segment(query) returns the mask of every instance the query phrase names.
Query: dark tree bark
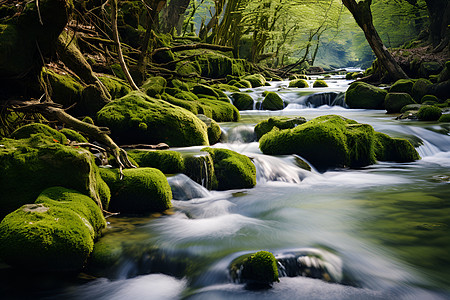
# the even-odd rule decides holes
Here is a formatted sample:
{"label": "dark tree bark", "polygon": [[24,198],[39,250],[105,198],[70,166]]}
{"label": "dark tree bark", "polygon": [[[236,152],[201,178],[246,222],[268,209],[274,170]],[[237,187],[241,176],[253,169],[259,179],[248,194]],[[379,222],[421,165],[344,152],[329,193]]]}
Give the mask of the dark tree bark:
{"label": "dark tree bark", "polygon": [[161,32],[166,33],[170,33],[174,28],[178,28],[178,34],[181,34],[181,26],[178,26],[181,17],[185,12],[189,5],[190,0],[170,0],[167,6],[163,9],[161,19],[162,22],[161,27]]}
{"label": "dark tree bark", "polygon": [[357,3],[356,0],[342,0],[343,3],[352,14],[357,23],[363,31],[368,42],[379,61],[392,78],[394,80],[396,80],[408,77],[387,49],[383,43],[374,26],[370,7],[372,0],[362,0]]}
{"label": "dark tree bark", "polygon": [[[425,0],[429,16],[430,24],[430,40],[433,46],[438,49],[441,48],[441,51],[448,43],[449,35],[448,28],[450,21],[450,5],[448,0]],[[444,45],[440,44],[444,43]]]}

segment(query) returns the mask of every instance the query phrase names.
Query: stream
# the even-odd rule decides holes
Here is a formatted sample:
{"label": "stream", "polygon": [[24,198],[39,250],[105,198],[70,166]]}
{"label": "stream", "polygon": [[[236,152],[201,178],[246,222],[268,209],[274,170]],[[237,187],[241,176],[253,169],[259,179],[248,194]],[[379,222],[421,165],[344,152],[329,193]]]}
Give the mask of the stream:
{"label": "stream", "polygon": [[[155,217],[110,217],[106,237],[123,244],[127,250],[120,264],[111,268],[95,278],[84,274],[79,275],[77,280],[63,280],[50,284],[43,279],[30,287],[30,291],[20,288],[8,290],[7,295],[51,299],[307,299],[450,299],[450,123],[399,121],[384,111],[347,109],[342,99],[349,82],[338,75],[327,79],[328,88],[287,89],[288,81],[272,82],[270,86],[250,90],[250,95],[256,100],[262,100],[262,91],[276,91],[287,104],[283,111],[241,111],[242,121],[220,124],[228,140],[212,147],[227,148],[250,156],[257,168],[257,185],[251,189],[224,191],[209,191],[180,173],[168,178],[174,192],[173,208],[169,214]],[[361,169],[334,169],[321,174],[315,170],[307,171],[297,166],[295,156],[267,156],[262,154],[253,135],[253,128],[258,122],[271,116],[302,116],[308,120],[326,114],[337,114],[373,126],[375,130],[397,137],[409,138],[423,159],[410,163],[381,162]],[[294,256],[317,257],[332,277],[331,283],[319,278],[284,276],[268,290],[250,290],[230,279],[228,267],[236,257],[261,250],[271,251],[277,258]],[[23,281],[22,274],[2,276],[3,285]],[[177,151],[199,151],[203,147],[173,148]]]}

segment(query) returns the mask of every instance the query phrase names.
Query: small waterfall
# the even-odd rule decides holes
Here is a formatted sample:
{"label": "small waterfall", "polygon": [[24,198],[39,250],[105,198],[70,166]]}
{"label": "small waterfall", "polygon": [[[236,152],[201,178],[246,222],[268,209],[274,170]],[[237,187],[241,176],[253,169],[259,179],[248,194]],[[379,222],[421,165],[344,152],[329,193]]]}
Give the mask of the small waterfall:
{"label": "small waterfall", "polygon": [[324,105],[333,106],[341,106],[347,108],[348,108],[344,100],[345,100],[345,93],[329,92],[325,92],[321,93],[317,93],[306,96],[304,100],[306,106],[313,108],[319,107]]}
{"label": "small waterfall", "polygon": [[292,162],[287,162],[287,161],[277,157],[253,154],[251,156],[256,168],[257,182],[262,183],[272,181],[276,181],[292,183],[300,183],[304,179],[309,176],[313,176],[313,173],[298,167]]}
{"label": "small waterfall", "polygon": [[239,125],[241,126],[236,126],[231,128],[227,130],[223,136],[223,140],[229,143],[234,143],[238,142],[245,143],[250,143],[256,141],[256,136],[254,132],[254,126],[252,125]]}
{"label": "small waterfall", "polygon": [[167,179],[171,188],[174,201],[175,200],[190,200],[196,198],[202,198],[210,196],[210,192],[206,188],[199,184],[195,182],[187,176],[183,174],[177,174],[177,175],[169,177]]}

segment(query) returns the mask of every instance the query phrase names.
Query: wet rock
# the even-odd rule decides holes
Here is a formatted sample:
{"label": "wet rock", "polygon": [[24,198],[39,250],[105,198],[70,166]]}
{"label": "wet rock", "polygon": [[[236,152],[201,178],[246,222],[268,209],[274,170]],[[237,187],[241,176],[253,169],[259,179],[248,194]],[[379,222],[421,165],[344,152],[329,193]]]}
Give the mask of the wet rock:
{"label": "wet rock", "polygon": [[416,103],[409,94],[405,93],[388,93],[386,96],[384,105],[387,112],[388,113],[399,113],[403,107],[410,104],[414,104]]}
{"label": "wet rock", "polygon": [[306,122],[306,119],[302,117],[292,117],[294,118],[286,117],[272,117],[268,119],[260,122],[255,126],[255,131],[257,139],[258,140],[265,134],[271,131],[275,126],[279,129],[284,129],[293,128],[297,126]]}
{"label": "wet rock", "polygon": [[313,88],[324,87],[328,87],[328,84],[323,80],[316,80],[313,84]]}
{"label": "wet rock", "polygon": [[262,102],[262,108],[265,110],[281,110],[284,108],[284,104],[283,101],[279,95],[274,92],[267,92],[264,99]]}
{"label": "wet rock", "polygon": [[252,110],[253,108],[254,101],[252,97],[247,93],[234,93],[230,96],[233,98],[233,103],[235,107],[239,110]]}
{"label": "wet rock", "polygon": [[261,289],[270,288],[274,282],[279,282],[277,261],[272,253],[265,251],[260,251],[252,254],[240,257],[231,263],[230,268],[231,275],[233,280],[239,283],[245,283],[248,289]]}
{"label": "wet rock", "polygon": [[351,84],[346,92],[345,99],[346,104],[351,108],[360,109],[358,108],[367,109],[384,109],[384,100],[386,96],[387,92],[384,90],[363,82],[355,82]]}
{"label": "wet rock", "polygon": [[439,108],[434,106],[428,105],[422,105],[417,114],[417,118],[422,121],[438,121],[442,114],[442,110]]}
{"label": "wet rock", "polygon": [[292,88],[303,88],[310,87],[305,79],[294,79],[296,80],[292,80],[289,84],[289,87]]}

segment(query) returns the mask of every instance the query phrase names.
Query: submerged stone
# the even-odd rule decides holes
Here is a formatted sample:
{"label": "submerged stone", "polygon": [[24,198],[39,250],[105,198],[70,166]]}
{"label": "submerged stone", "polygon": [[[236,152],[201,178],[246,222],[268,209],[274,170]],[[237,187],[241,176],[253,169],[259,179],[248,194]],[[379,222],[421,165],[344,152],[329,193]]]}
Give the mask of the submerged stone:
{"label": "submerged stone", "polygon": [[328,87],[328,84],[323,80],[316,80],[313,84],[313,88],[322,87]]}
{"label": "submerged stone", "polygon": [[442,114],[442,110],[438,107],[429,105],[422,105],[419,110],[417,114],[417,118],[422,121],[438,121]]}
{"label": "submerged stone", "polygon": [[412,145],[408,140],[399,138],[393,138],[383,133],[375,132],[375,142],[374,147],[376,158],[377,160],[384,161],[407,162],[411,162],[420,159],[420,156]]}
{"label": "submerged stone", "polygon": [[267,251],[260,251],[255,253],[241,257],[233,261],[230,266],[230,271],[233,279],[239,283],[246,283],[248,289],[257,289],[270,288],[274,282],[279,282],[279,278],[277,261],[274,255]]}
{"label": "submerged stone", "polygon": [[306,80],[304,79],[296,79],[289,82],[289,87],[292,88],[304,88],[309,87],[309,86]]}
{"label": "submerged stone", "polygon": [[353,82],[349,87],[346,92],[345,97],[345,101],[347,105],[351,108],[358,109],[384,109],[384,102],[387,92],[384,90],[363,82]]}

